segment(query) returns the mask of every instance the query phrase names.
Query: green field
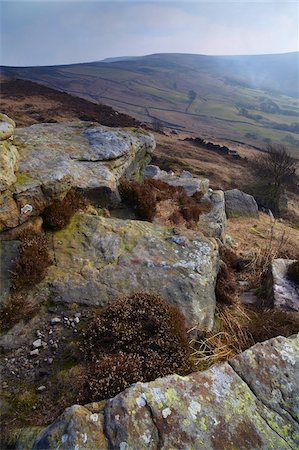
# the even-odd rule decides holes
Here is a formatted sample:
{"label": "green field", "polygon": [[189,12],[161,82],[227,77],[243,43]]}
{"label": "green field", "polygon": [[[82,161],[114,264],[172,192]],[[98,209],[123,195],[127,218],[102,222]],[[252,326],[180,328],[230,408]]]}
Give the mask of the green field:
{"label": "green field", "polygon": [[[262,147],[269,143],[282,143],[288,146],[291,152],[298,155],[299,139],[298,68],[298,52],[289,54],[234,57],[211,57],[196,55],[182,55],[176,54],[152,55],[134,60],[106,63],[100,62],[62,66],[4,69],[21,77],[46,84],[52,87],[99,102],[108,104],[141,120],[150,122],[157,118],[166,126],[192,132],[221,136]],[[193,100],[191,101],[190,91],[193,91]]]}

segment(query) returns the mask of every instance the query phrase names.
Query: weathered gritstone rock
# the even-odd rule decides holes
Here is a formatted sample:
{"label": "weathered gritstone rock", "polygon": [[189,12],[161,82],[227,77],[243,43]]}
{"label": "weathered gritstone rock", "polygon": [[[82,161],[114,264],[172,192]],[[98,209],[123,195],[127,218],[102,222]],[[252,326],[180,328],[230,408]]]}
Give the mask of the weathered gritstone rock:
{"label": "weathered gritstone rock", "polygon": [[279,337],[253,347],[230,361],[214,367],[204,372],[198,372],[186,377],[173,375],[147,383],[137,383],[108,401],[81,406],[75,405],[69,408],[51,425],[39,434],[31,450],[44,450],[58,448],[65,450],[78,448],[85,450],[124,449],[128,450],[175,449],[185,450],[194,449],[217,450],[222,448],[255,450],[264,449],[294,449],[299,447],[299,422],[298,407],[299,385],[299,336],[292,338]]}
{"label": "weathered gritstone rock", "polygon": [[203,195],[208,193],[209,185],[209,180],[204,178],[194,178],[190,172],[183,171],[180,176],[176,176],[172,173],[161,170],[158,166],[150,165],[145,167],[143,174],[144,178],[153,178],[164,182],[173,186],[182,187],[186,192],[188,196],[193,196],[196,192]]}
{"label": "weathered gritstone rock", "polygon": [[2,192],[6,190],[16,181],[15,172],[18,168],[19,156],[17,149],[13,144],[12,138],[14,131],[15,125],[14,121],[4,114],[0,114],[0,197]]}
{"label": "weathered gritstone rock", "polygon": [[280,259],[273,260],[271,267],[269,296],[271,303],[273,302],[274,308],[281,309],[287,311],[295,311],[299,312],[299,287],[296,283],[292,281],[287,278],[287,269],[295,260]]}
{"label": "weathered gritstone rock", "polygon": [[16,126],[15,122],[5,114],[1,113],[0,114],[0,141],[6,140],[11,138],[14,132],[14,130]]}
{"label": "weathered gritstone rock", "polygon": [[214,289],[218,267],[218,251],[217,244],[190,230],[182,230],[176,234],[171,229],[146,222],[105,218],[86,214],[77,214],[67,228],[53,234],[54,257],[56,264],[48,269],[48,276],[38,288],[37,297],[41,300],[50,296],[51,301],[105,306],[108,302],[124,295],[142,291],[157,293],[168,302],[178,307],[187,318],[190,324],[210,329],[212,327],[215,305]]}
{"label": "weathered gritstone rock", "polygon": [[[225,206],[224,191],[218,190],[205,195],[207,200],[211,202],[211,210],[207,213],[200,215],[199,220],[199,228],[208,236],[214,237],[224,241],[225,237],[226,227],[226,219]],[[202,199],[204,202],[205,198]]]}
{"label": "weathered gritstone rock", "polygon": [[[19,153],[10,141],[2,141],[0,156],[0,191],[10,187],[11,202],[15,202],[16,210],[10,212],[8,221],[7,215],[0,210],[0,231],[13,227],[26,221],[29,217],[39,215],[42,211],[54,198],[63,197],[71,187],[81,189],[95,201],[103,206],[110,205],[120,202],[117,187],[121,176],[137,176],[142,168],[149,162],[151,154],[156,146],[152,135],[142,130],[130,129],[114,129],[87,122],[75,122],[60,124],[40,124],[16,130],[14,143],[18,146]],[[19,170],[14,175],[17,165],[17,154],[20,154]]]}
{"label": "weathered gritstone rock", "polygon": [[241,191],[237,189],[233,189],[224,192],[225,198],[225,204],[226,214],[227,218],[242,217],[254,217],[258,218],[258,207],[254,197]]}
{"label": "weathered gritstone rock", "polygon": [[20,149],[21,158],[20,171],[34,180],[38,180],[44,187],[62,182],[68,177],[71,186],[87,190],[102,188],[115,192],[120,177],[124,174],[140,170],[146,163],[155,147],[154,137],[142,130],[128,129],[130,130],[112,129],[92,123],[84,122],[76,122],[61,124],[40,124],[17,130],[16,136]]}

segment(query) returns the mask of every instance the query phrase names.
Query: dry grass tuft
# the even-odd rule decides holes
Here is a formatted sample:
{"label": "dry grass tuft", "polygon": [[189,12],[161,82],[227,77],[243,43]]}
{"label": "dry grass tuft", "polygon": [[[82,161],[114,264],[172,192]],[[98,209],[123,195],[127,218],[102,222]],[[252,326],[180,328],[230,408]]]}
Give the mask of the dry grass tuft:
{"label": "dry grass tuft", "polygon": [[216,309],[216,317],[214,330],[205,334],[198,340],[191,340],[191,346],[193,350],[192,358],[193,357],[198,370],[205,370],[214,364],[228,360],[259,342],[262,342],[277,336],[283,336],[288,337],[299,332],[299,313],[294,313],[265,309],[259,309],[238,305],[227,306],[225,305],[219,305]]}
{"label": "dry grass tuft", "polygon": [[122,298],[112,305],[100,311],[82,334],[81,349],[88,367],[86,381],[81,396],[85,401],[106,399],[115,395],[133,383],[139,381],[149,381],[159,377],[174,373],[185,375],[191,372],[193,368],[190,358],[190,350],[184,317],[177,308],[169,305],[156,295],[141,293]]}
{"label": "dry grass tuft", "polygon": [[71,219],[76,212],[81,209],[85,209],[88,203],[84,196],[77,190],[71,189],[65,196],[62,200],[57,199],[53,201],[53,203],[45,209],[42,216],[43,218],[43,225],[45,229],[56,230],[60,230],[66,227],[69,223]]}
{"label": "dry grass tuft", "polygon": [[200,214],[210,211],[210,205],[197,203],[193,198],[188,197],[185,191],[182,187],[175,187],[161,181],[153,179],[145,179],[142,183],[134,181],[123,180],[120,185],[119,190],[123,202],[136,210],[141,219],[151,221],[155,218],[158,212],[158,205],[171,199],[172,209],[168,214],[167,221],[174,225],[183,224],[191,228],[198,222]]}
{"label": "dry grass tuft", "polygon": [[11,277],[12,291],[19,291],[28,289],[42,281],[45,275],[47,267],[52,264],[52,260],[49,254],[47,237],[44,234],[38,233],[28,230],[20,233],[19,240],[20,238],[19,256],[15,264],[15,267]]}

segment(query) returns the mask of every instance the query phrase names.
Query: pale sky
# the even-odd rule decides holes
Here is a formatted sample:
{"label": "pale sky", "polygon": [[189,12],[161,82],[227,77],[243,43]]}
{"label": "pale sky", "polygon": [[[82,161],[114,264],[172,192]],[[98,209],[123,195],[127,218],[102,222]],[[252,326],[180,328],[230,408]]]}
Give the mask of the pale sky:
{"label": "pale sky", "polygon": [[109,57],[122,56],[136,56],[155,53],[189,53],[215,55],[260,54],[298,51],[298,28],[299,20],[298,1],[259,0],[217,1],[185,1],[175,2],[167,0],[161,1],[135,1],[115,0],[105,1],[56,0],[48,1],[44,0],[26,1],[0,0],[1,26],[0,64],[14,66],[66,64],[70,63],[96,61]]}

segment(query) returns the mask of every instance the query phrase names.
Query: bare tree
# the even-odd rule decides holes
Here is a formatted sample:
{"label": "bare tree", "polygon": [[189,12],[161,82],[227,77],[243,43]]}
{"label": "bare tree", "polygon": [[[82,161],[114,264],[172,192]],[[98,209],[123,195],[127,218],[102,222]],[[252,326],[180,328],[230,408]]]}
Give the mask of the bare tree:
{"label": "bare tree", "polygon": [[254,170],[261,181],[261,183],[264,187],[264,192],[270,202],[273,210],[277,213],[280,209],[281,199],[287,185],[293,184],[296,179],[296,161],[288,152],[286,147],[281,144],[269,144],[266,149],[265,153],[259,156],[253,163]]}

